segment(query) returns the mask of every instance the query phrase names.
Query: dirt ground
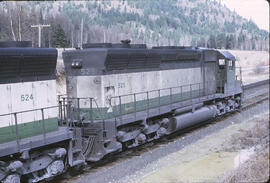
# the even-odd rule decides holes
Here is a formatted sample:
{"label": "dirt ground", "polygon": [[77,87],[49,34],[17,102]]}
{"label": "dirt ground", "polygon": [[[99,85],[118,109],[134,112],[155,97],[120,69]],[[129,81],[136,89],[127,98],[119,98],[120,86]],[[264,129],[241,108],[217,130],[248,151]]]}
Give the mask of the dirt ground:
{"label": "dirt ground", "polygon": [[228,50],[228,51],[235,56],[237,61],[240,61],[240,66],[243,67],[248,67],[261,66],[265,66],[269,65],[269,52],[265,51],[258,51],[234,50]]}
{"label": "dirt ground", "polygon": [[258,147],[256,154],[252,155],[249,160],[242,164],[239,168],[234,171],[229,172],[222,177],[221,180],[222,183],[228,183],[249,182],[265,182],[269,181],[269,162],[270,158],[269,153],[269,141],[268,141],[260,147]]}
{"label": "dirt ground", "polygon": [[269,52],[265,51],[253,51],[233,50],[229,50],[236,58],[236,67],[241,67],[242,69],[242,78],[243,84],[246,84],[256,82],[262,80],[269,79]]}
{"label": "dirt ground", "polygon": [[62,55],[62,51],[63,53],[64,49],[59,48],[57,49],[58,51],[58,56],[56,68],[56,78],[57,86],[56,84],[57,93],[58,95],[62,95],[66,94],[66,84],[65,71]]}
{"label": "dirt ground", "polygon": [[[259,115],[250,116],[246,121],[243,117],[237,118],[244,121],[240,123],[235,123],[232,121],[232,125],[213,134],[209,135],[193,144],[190,145],[181,150],[156,161],[155,163],[147,165],[147,171],[142,170],[142,172],[150,172],[138,178],[133,182],[147,183],[160,182],[164,183],[195,182],[229,182],[233,183],[240,182],[266,182],[269,178],[269,112],[267,110]],[[119,182],[124,182],[128,179],[124,179]]]}

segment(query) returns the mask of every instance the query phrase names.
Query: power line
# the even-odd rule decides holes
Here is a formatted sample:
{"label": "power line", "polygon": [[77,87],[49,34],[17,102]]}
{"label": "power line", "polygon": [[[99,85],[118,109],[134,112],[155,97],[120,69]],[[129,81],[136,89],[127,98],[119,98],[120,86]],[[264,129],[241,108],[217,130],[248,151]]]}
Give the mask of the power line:
{"label": "power line", "polygon": [[43,25],[40,24],[36,25],[31,25],[32,28],[38,28],[39,44],[39,47],[41,47],[41,29],[43,28],[50,27],[50,25]]}

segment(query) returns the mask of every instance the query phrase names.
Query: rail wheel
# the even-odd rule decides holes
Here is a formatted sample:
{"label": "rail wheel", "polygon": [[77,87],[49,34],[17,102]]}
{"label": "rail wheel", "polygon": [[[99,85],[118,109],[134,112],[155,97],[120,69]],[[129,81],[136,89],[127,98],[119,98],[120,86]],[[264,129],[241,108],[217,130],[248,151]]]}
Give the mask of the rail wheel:
{"label": "rail wheel", "polygon": [[17,174],[11,174],[7,176],[3,182],[4,183],[20,183],[20,176]]}

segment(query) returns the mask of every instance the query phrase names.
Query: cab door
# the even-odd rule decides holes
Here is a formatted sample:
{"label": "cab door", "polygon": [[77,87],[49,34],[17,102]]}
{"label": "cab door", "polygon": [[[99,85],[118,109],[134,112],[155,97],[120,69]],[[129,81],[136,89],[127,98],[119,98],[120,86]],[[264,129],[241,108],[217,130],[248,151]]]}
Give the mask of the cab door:
{"label": "cab door", "polygon": [[226,86],[226,93],[230,93],[234,92],[235,88],[235,62],[232,60],[226,60],[226,81],[227,79]]}
{"label": "cab door", "polygon": [[223,58],[219,58],[217,64],[217,93],[224,93],[224,86],[227,80],[227,76],[226,69],[227,71],[226,60]]}
{"label": "cab door", "polygon": [[217,83],[216,73],[217,71],[216,63],[217,61],[217,52],[214,50],[205,50],[204,53],[203,69],[204,90],[205,94],[205,95],[212,94],[216,93]]}
{"label": "cab door", "polygon": [[204,65],[204,73],[205,77],[204,75],[205,81],[205,87],[207,91],[207,94],[212,94],[216,93],[217,82],[216,77],[216,63],[214,62],[205,62]]}

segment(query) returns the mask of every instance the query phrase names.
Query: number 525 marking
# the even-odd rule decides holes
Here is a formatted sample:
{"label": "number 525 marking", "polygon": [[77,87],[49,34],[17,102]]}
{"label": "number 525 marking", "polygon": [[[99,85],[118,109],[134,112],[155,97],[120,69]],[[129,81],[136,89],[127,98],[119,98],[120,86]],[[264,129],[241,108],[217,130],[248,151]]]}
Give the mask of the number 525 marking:
{"label": "number 525 marking", "polygon": [[21,96],[21,100],[22,102],[25,101],[33,100],[33,94],[22,94]]}

